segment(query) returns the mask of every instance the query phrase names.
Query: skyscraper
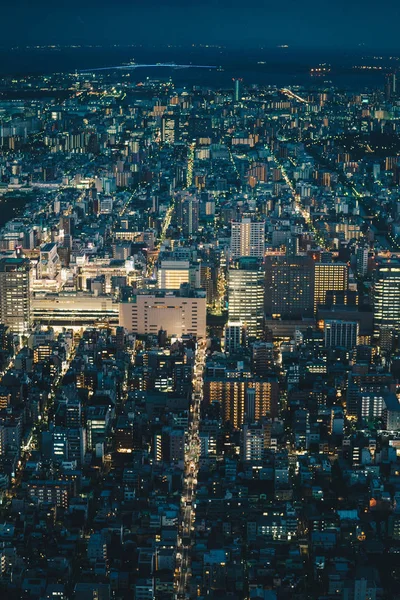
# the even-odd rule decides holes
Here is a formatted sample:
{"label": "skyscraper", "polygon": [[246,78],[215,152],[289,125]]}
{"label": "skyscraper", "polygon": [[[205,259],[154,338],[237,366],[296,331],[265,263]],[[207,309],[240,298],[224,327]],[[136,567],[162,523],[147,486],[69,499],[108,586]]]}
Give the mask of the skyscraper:
{"label": "skyscraper", "polygon": [[169,113],[163,115],[161,123],[161,138],[162,142],[170,143],[172,144],[178,141],[179,137],[179,116]]}
{"label": "skyscraper", "polygon": [[264,275],[259,259],[252,257],[239,259],[229,271],[228,284],[228,301],[229,321],[242,322],[246,328],[249,336],[259,338],[262,333],[264,296]]}
{"label": "skyscraper", "polygon": [[400,331],[400,261],[390,260],[379,265],[375,273],[374,290],[374,314],[375,332],[377,333],[384,328]]}
{"label": "skyscraper", "polygon": [[234,84],[234,99],[235,103],[238,103],[240,100],[241,94],[241,90],[240,90],[242,79],[238,78],[234,79],[233,78]]}
{"label": "skyscraper", "polygon": [[356,264],[357,272],[359,276],[363,277],[367,274],[368,268],[368,248],[363,246],[358,246],[356,250]]}
{"label": "skyscraper", "polygon": [[345,291],[348,287],[348,266],[343,263],[316,263],[314,269],[314,310],[315,314],[319,304],[325,304],[326,300],[326,295],[328,291]]}
{"label": "skyscraper", "polygon": [[388,73],[385,77],[385,99],[388,101],[392,99],[396,96],[396,73]]}
{"label": "skyscraper", "polygon": [[14,258],[8,257],[0,260],[0,309],[1,323],[9,327],[11,332],[18,334],[22,334],[28,330],[31,324],[31,303],[30,280],[30,260],[23,258]]}
{"label": "skyscraper", "polygon": [[242,220],[238,222],[236,221],[232,222],[231,239],[231,252],[233,258],[238,258],[246,256],[263,258],[265,249],[265,222],[253,221],[249,218],[242,218]]}
{"label": "skyscraper", "polygon": [[278,315],[282,317],[298,318],[304,316],[312,316],[313,312],[314,263],[312,259],[308,257],[289,257],[266,257],[265,270],[265,311],[267,315]]}
{"label": "skyscraper", "polygon": [[191,194],[186,194],[179,197],[177,210],[178,214],[178,223],[181,228],[182,233],[185,237],[189,237],[197,232],[199,219],[199,201],[197,197]]}

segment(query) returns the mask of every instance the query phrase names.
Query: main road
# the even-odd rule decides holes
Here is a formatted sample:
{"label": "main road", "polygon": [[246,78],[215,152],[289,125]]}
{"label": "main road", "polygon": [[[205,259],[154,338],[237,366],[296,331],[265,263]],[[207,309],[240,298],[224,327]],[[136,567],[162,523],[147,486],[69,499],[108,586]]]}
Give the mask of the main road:
{"label": "main road", "polygon": [[176,583],[175,599],[191,599],[189,587],[191,573],[190,564],[190,554],[194,536],[193,524],[195,516],[195,503],[200,454],[199,428],[201,415],[201,404],[203,397],[203,377],[206,355],[206,340],[200,339],[197,343],[195,362],[193,371],[192,392],[190,407],[189,423],[185,448],[185,459],[183,489],[181,501],[180,534],[178,538],[178,553],[181,557]]}

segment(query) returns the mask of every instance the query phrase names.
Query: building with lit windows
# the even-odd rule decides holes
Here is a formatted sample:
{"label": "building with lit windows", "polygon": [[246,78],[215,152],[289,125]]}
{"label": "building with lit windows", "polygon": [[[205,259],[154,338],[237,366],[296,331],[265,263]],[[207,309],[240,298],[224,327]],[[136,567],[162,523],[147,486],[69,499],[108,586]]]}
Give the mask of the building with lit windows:
{"label": "building with lit windows", "polygon": [[184,237],[189,237],[197,233],[199,224],[199,199],[195,195],[187,193],[180,193],[177,198],[177,210],[178,224]]}
{"label": "building with lit windows", "polygon": [[235,262],[229,270],[228,283],[228,313],[230,322],[241,322],[246,329],[249,337],[261,337],[263,329],[264,301],[264,274],[259,259],[252,257],[242,258]]}
{"label": "building with lit windows", "polygon": [[242,218],[242,220],[238,222],[236,221],[232,222],[231,237],[231,254],[233,259],[247,256],[254,257],[263,258],[265,249],[265,222],[254,221],[250,218]]}
{"label": "building with lit windows", "polygon": [[225,352],[231,354],[236,352],[242,346],[243,340],[243,324],[240,322],[233,322],[229,321],[225,327]]}
{"label": "building with lit windows", "polygon": [[172,144],[178,141],[179,137],[179,116],[172,113],[166,113],[162,116],[161,125],[161,138],[162,142]]}
{"label": "building with lit windows", "polygon": [[0,315],[1,323],[9,328],[10,332],[18,334],[22,334],[30,328],[31,324],[31,301],[30,278],[30,260],[23,258],[16,258],[8,257],[0,260]]}
{"label": "building with lit windows", "polygon": [[277,316],[285,318],[295,318],[313,315],[314,261],[308,257],[272,256],[266,258],[265,267],[265,314],[272,316]]}
{"label": "building with lit windows", "polygon": [[335,320],[326,320],[324,326],[324,332],[325,346],[333,348],[338,347],[345,348],[350,350],[356,347],[358,342],[359,328],[358,322]]}
{"label": "building with lit windows", "polygon": [[326,303],[326,296],[328,291],[345,291],[348,287],[348,266],[343,263],[324,263],[316,263],[314,267],[314,313],[316,313],[318,305]]}
{"label": "building with lit windows", "polygon": [[128,301],[120,303],[119,324],[131,333],[146,334],[157,334],[162,329],[167,332],[167,336],[175,336],[192,335],[198,338],[206,337],[206,302],[205,291],[196,291],[188,295],[183,295],[163,292],[161,291],[154,294],[145,293],[132,296]]}
{"label": "building with lit windows", "polygon": [[180,288],[181,284],[190,282],[190,265],[189,261],[167,260],[162,260],[157,275],[157,284],[159,289],[171,290]]}
{"label": "building with lit windows", "polygon": [[400,262],[392,260],[378,266],[375,276],[374,287],[374,323],[375,333],[377,333],[382,329],[392,329],[396,331],[400,331]]}
{"label": "building with lit windows", "polygon": [[273,378],[266,379],[248,378],[238,373],[236,376],[226,372],[224,377],[205,377],[204,382],[204,401],[211,404],[215,402],[220,404],[222,408],[223,422],[230,422],[233,427],[238,428],[247,421],[257,421],[266,416],[273,417],[277,415],[278,407],[278,382]]}
{"label": "building with lit windows", "polygon": [[271,445],[271,422],[260,424],[244,424],[242,431],[242,453],[243,461],[252,463],[261,462],[264,458],[265,452]]}

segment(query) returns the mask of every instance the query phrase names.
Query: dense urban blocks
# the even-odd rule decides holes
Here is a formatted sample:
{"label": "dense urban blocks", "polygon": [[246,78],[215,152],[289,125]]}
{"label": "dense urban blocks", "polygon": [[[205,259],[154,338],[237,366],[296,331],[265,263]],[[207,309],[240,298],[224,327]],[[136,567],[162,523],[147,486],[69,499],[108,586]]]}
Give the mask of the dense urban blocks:
{"label": "dense urban blocks", "polygon": [[[339,66],[315,60],[295,79],[305,85],[264,85],[268,57],[264,48],[235,62],[235,71],[190,64],[193,53],[216,56],[228,67],[223,48],[190,47],[184,61],[137,62],[77,72],[5,77],[0,80],[0,586],[1,598],[139,600],[214,599],[245,600],[380,600],[398,598],[398,555],[400,551],[400,324],[398,101],[396,55],[350,58],[354,89],[336,85]],[[379,86],[365,90],[364,71],[380,72]],[[64,51],[58,46],[30,50],[62,56]],[[252,66],[247,77],[237,72],[248,60]],[[68,48],[77,57],[88,49]],[[129,50],[114,47],[112,56]]]}

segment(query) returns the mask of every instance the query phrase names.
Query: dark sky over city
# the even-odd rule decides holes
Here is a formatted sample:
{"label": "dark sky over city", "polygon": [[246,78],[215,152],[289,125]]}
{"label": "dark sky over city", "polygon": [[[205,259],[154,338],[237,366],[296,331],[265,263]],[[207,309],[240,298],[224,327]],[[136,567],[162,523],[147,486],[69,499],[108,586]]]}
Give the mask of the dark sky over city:
{"label": "dark sky over city", "polygon": [[315,47],[352,48],[364,43],[367,48],[398,49],[397,27],[400,10],[398,0],[387,0],[383,11],[377,10],[376,0],[335,0],[331,2],[320,0],[310,0],[303,2],[288,0],[281,2],[274,0],[203,0],[199,2],[188,0],[75,0],[59,3],[52,0],[2,0],[3,15],[8,13],[11,26],[3,28],[2,37],[3,44],[40,43],[147,43],[151,44],[180,43],[221,43],[243,47],[247,46],[287,44],[304,47]]}

